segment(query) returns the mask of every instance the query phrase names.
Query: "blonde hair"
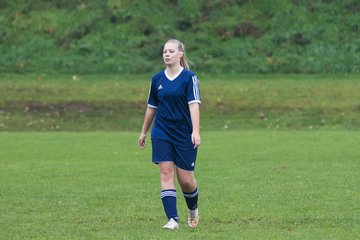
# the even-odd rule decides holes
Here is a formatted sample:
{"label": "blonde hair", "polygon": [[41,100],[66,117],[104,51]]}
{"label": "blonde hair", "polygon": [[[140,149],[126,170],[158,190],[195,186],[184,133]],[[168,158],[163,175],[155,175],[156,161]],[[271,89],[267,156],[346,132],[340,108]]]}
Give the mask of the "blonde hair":
{"label": "blonde hair", "polygon": [[183,55],[180,60],[180,65],[186,69],[190,70],[187,58],[186,59],[185,49],[185,45],[180,41],[176,39],[170,39],[164,44],[171,42],[177,43],[178,45],[178,50],[184,53],[183,54]]}

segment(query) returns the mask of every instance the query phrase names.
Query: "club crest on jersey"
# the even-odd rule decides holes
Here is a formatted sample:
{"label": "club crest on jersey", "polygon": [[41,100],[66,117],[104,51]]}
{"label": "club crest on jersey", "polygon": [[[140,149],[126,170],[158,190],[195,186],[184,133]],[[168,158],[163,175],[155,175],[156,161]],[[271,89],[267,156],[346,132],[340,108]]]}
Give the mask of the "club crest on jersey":
{"label": "club crest on jersey", "polygon": [[158,88],[158,90],[161,90],[163,88],[161,84]]}

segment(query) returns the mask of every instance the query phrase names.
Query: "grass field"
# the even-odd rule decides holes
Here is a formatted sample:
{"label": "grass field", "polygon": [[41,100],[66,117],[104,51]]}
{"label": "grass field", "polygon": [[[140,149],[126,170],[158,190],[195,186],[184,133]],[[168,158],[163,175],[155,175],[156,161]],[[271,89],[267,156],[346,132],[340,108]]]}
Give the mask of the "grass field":
{"label": "grass field", "polygon": [[196,173],[199,184],[201,220],[198,228],[193,230],[186,227],[186,206],[182,197],[177,198],[181,224],[180,230],[173,232],[164,231],[160,228],[166,222],[159,197],[159,178],[157,168],[150,161],[151,152],[149,148],[141,152],[136,146],[138,133],[124,132],[92,132],[76,133],[60,132],[34,133],[0,132],[0,239],[343,239],[360,239],[360,189],[359,185],[360,151],[358,147],[360,136],[359,131],[261,130],[238,131],[207,131],[202,133],[203,143],[200,149]]}
{"label": "grass field", "polygon": [[[201,130],[234,130],[259,129],[336,129],[349,130],[360,129],[360,74],[342,75],[234,75],[216,76],[199,74],[202,100],[201,113]],[[7,74],[0,76],[0,131],[125,131],[140,131],[146,106],[146,102],[151,75],[132,75],[128,76],[108,75],[86,75],[82,76],[74,75],[49,76],[44,74],[22,75]]]}

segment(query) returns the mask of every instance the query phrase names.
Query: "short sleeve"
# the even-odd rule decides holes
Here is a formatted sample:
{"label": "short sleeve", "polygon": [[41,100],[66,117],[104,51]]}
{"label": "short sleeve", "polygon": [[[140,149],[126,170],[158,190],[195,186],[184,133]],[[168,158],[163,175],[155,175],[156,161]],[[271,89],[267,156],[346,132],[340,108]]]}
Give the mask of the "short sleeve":
{"label": "short sleeve", "polygon": [[195,103],[193,102],[201,103],[200,91],[198,78],[197,77],[196,75],[192,76],[191,77],[191,81],[189,81],[187,92],[187,98],[188,104]]}
{"label": "short sleeve", "polygon": [[157,108],[158,106],[158,101],[156,93],[155,83],[154,79],[152,79],[150,85],[149,92],[148,96],[147,105],[152,108]]}

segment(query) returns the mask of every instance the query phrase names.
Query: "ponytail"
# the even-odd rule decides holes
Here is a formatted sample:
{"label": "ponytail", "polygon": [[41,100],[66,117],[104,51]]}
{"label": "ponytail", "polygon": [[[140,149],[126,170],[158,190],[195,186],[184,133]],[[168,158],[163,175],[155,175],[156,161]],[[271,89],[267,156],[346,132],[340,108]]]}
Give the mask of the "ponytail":
{"label": "ponytail", "polygon": [[180,60],[180,65],[185,68],[185,69],[190,70],[189,65],[187,59],[185,55],[185,51],[184,54]]}

